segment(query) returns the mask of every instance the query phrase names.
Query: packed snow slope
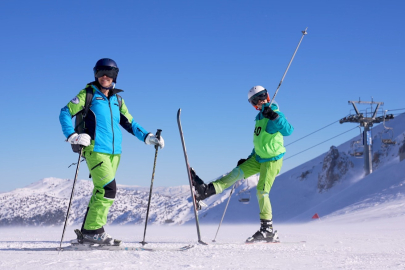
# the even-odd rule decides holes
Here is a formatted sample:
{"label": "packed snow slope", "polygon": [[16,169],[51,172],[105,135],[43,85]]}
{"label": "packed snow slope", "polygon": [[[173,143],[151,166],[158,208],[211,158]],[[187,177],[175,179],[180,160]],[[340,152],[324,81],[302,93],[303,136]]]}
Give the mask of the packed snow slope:
{"label": "packed snow slope", "polygon": [[[293,169],[277,177],[271,191],[270,196],[273,209],[273,219],[275,223],[307,222],[316,213],[323,219],[367,209],[371,212],[367,218],[387,215],[392,216],[403,216],[405,212],[405,161],[405,115],[403,114],[386,123],[393,128],[393,138],[396,143],[389,145],[383,144],[381,140],[385,130],[382,124],[372,128],[373,144],[373,173],[365,176],[363,170],[364,159],[351,156],[353,149],[351,144],[361,138],[358,136],[336,147],[332,145],[328,152]],[[27,187],[0,194],[0,225],[60,225],[64,221],[73,181],[69,179],[46,178]],[[184,176],[184,186],[166,188],[154,187],[148,224],[195,224],[187,176]],[[126,186],[118,185],[117,198],[110,211],[108,218],[109,224],[143,224],[149,195],[149,187]],[[255,189],[258,179],[258,174],[237,182],[223,223],[258,223],[258,206]],[[92,182],[85,180],[79,180],[76,185],[74,199],[68,224],[81,224],[92,190]],[[209,205],[198,213],[201,224],[220,222],[230,192],[229,188],[224,193],[213,196],[205,201]],[[244,200],[250,203],[240,203]],[[387,207],[391,211],[384,211]],[[374,211],[378,205],[379,210]]]}
{"label": "packed snow slope", "polygon": [[[339,216],[292,225],[282,224],[276,225],[282,244],[263,244],[249,245],[242,243],[258,229],[258,224],[240,224],[236,225],[222,224],[215,243],[211,242],[217,230],[217,225],[201,225],[202,238],[208,245],[197,245],[196,227],[192,225],[173,226],[155,225],[148,226],[146,236],[147,248],[177,248],[191,243],[195,247],[184,252],[164,251],[150,252],[140,251],[63,251],[58,255],[56,249],[59,245],[62,230],[62,226],[52,227],[29,227],[1,228],[0,233],[0,269],[117,269],[290,269],[405,269],[405,237],[404,230],[405,216],[389,218],[385,216],[375,220],[373,210],[378,208],[380,212],[390,212],[390,207],[375,206],[371,211],[365,209]],[[120,226],[108,226],[108,232],[115,237],[123,240],[127,247],[141,247],[144,226],[140,225],[122,225]],[[73,228],[68,226],[63,247],[68,245],[68,240],[74,237]],[[35,251],[42,248],[54,249],[47,251]]]}

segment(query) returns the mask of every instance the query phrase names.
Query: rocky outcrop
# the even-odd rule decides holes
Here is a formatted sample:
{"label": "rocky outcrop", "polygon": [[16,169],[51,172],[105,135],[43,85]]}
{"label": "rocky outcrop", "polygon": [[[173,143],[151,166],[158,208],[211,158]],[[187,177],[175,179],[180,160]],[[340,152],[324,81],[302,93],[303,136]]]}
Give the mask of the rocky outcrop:
{"label": "rocky outcrop", "polygon": [[322,170],[318,176],[318,189],[320,193],[327,190],[334,186],[334,184],[342,179],[345,174],[349,171],[349,169],[354,167],[354,164],[350,160],[348,156],[343,152],[339,152],[335,146],[331,146],[330,150],[327,153],[323,161]]}
{"label": "rocky outcrop", "polygon": [[312,173],[312,169],[310,170],[308,170],[301,173],[302,174],[297,177],[301,180],[300,181],[306,180],[304,179],[308,179],[306,178]]}

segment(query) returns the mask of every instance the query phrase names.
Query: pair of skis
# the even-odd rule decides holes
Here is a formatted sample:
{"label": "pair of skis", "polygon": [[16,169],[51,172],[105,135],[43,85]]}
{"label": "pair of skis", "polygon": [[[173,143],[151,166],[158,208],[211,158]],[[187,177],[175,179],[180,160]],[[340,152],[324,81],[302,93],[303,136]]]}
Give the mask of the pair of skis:
{"label": "pair of skis", "polygon": [[[152,251],[150,252],[157,251],[185,251],[194,247],[194,245],[186,245],[178,248],[174,247],[160,247],[148,248],[144,247],[145,243],[141,242],[142,247],[138,247],[128,246],[120,240],[114,239],[113,245],[106,244],[105,245],[101,244],[83,243],[83,237],[82,232],[78,229],[75,230],[77,237],[78,238],[71,241],[71,245],[66,247],[60,248],[57,250],[70,251],[89,251],[96,250],[119,251]],[[34,250],[38,251],[55,250],[55,248],[48,249],[48,248],[35,248],[33,249],[23,249],[26,250]]]}
{"label": "pair of skis", "polygon": [[166,251],[185,251],[190,249],[194,247],[194,245],[186,245],[178,248],[174,247],[157,247],[147,248],[143,246],[136,246],[116,245],[100,245],[84,244],[80,244],[76,241],[72,241],[70,245],[65,247],[59,248],[54,248],[56,247],[50,248],[24,248],[20,250],[25,251],[94,251],[98,250],[113,251],[147,251],[151,252]]}

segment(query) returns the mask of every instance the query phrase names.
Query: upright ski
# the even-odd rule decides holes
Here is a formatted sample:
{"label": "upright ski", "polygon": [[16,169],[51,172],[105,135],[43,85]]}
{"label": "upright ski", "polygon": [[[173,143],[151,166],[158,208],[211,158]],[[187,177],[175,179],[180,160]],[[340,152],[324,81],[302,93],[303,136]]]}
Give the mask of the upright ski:
{"label": "upright ski", "polygon": [[184,154],[187,172],[188,177],[189,179],[189,183],[190,187],[191,197],[193,201],[193,208],[195,216],[196,225],[198,238],[198,242],[201,244],[207,245],[207,243],[203,242],[201,239],[201,237],[199,225],[199,221],[197,211],[197,205],[193,188],[191,175],[190,174],[190,169],[188,159],[182,128],[180,119],[181,109],[179,109],[177,115],[177,119],[181,140]]}

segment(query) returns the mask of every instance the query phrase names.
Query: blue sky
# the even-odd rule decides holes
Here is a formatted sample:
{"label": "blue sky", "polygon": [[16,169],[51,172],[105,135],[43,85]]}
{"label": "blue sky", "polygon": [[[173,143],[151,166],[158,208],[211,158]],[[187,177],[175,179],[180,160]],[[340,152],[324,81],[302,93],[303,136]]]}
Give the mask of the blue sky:
{"label": "blue sky", "polygon": [[[155,133],[157,128],[161,129],[167,147],[159,151],[154,184],[160,186],[182,185],[188,182],[176,119],[177,110],[182,107],[182,122],[190,163],[205,182],[233,169],[239,159],[247,157],[252,149],[252,136],[256,112],[247,101],[247,92],[253,85],[263,85],[273,95],[304,29],[308,26],[308,34],[304,39],[276,99],[282,111],[295,128],[294,134],[284,139],[286,144],[345,116],[351,111],[347,100],[373,100],[385,102],[384,109],[404,108],[403,80],[405,56],[404,1],[132,1],[101,1],[4,1],[0,2],[2,31],[0,71],[3,91],[0,107],[2,154],[0,158],[2,178],[1,192],[24,186],[45,177],[74,178],[74,168],[67,166],[78,160],[63,136],[58,119],[60,110],[93,78],[92,68],[98,59],[108,57],[116,61],[120,69],[116,87],[125,91],[122,95],[134,119],[149,131]],[[122,160],[116,177],[118,184],[150,186],[155,150],[124,131]],[[348,123],[335,125],[288,147],[285,158],[356,126]],[[283,171],[290,169],[357,135],[357,129],[329,142],[285,161]],[[87,179],[88,168],[82,164],[79,179]]]}

